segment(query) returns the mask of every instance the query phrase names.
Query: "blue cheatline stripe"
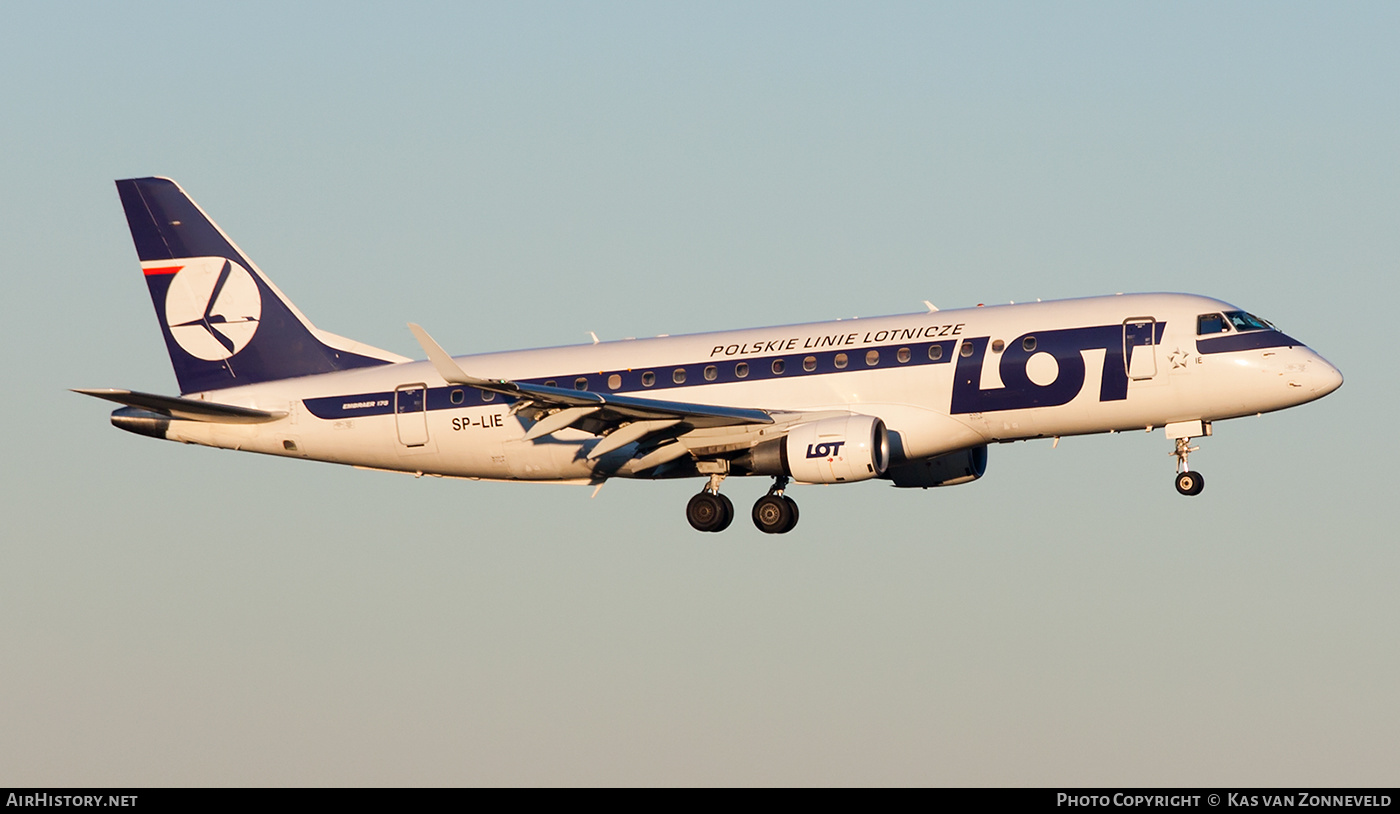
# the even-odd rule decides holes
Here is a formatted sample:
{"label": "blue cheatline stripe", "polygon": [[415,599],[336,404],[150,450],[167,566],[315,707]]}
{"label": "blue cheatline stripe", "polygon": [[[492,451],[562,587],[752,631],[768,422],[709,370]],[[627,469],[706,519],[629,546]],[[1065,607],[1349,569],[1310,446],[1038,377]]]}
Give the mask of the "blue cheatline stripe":
{"label": "blue cheatline stripe", "polygon": [[1268,330],[1264,331],[1250,331],[1216,338],[1202,339],[1198,338],[1196,342],[1197,352],[1202,355],[1264,348],[1297,346],[1301,343],[1278,331]]}
{"label": "blue cheatline stripe", "polygon": [[[749,381],[762,381],[885,369],[945,364],[953,361],[957,340],[946,341],[865,347],[849,350],[739,358],[662,367],[610,370],[524,379],[518,382],[572,388],[579,379],[586,381],[583,389],[596,392],[623,392],[643,398],[650,392]],[[394,411],[394,391],[305,399],[304,403],[311,414],[321,419],[338,419],[390,414]],[[468,387],[453,385],[428,389],[427,410],[459,409],[497,402],[510,403],[513,399]],[[867,354],[873,351],[879,355],[876,365],[867,364]],[[804,370],[804,362],[810,356],[816,361],[813,371]],[[897,357],[901,349],[909,351],[909,360],[901,363]],[[673,376],[676,370],[684,370],[684,382],[676,383]],[[844,355],[847,360],[845,368],[836,367],[837,355]],[[648,387],[642,377],[650,372],[655,381]],[[739,365],[747,365],[747,376],[738,376]],[[782,361],[782,373],[774,373],[774,362]],[[614,375],[618,377],[618,387],[607,386]],[[930,359],[931,348],[938,348],[937,359]],[[706,379],[706,370],[713,367],[713,379]],[[453,402],[454,391],[460,391],[460,402]]]}

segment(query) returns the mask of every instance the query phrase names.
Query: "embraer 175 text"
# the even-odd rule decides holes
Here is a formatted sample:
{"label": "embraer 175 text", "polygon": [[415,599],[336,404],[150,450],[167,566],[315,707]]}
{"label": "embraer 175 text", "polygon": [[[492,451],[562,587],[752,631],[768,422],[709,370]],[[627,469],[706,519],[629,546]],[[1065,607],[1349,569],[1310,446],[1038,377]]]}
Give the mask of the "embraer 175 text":
{"label": "embraer 175 text", "polygon": [[1198,495],[1204,479],[1187,465],[1191,439],[1211,434],[1212,422],[1286,408],[1320,398],[1343,384],[1338,369],[1264,320],[1218,300],[1185,294],[1119,295],[809,324],[453,357],[416,324],[409,326],[428,358],[418,362],[318,330],[173,181],[161,177],[116,182],[182,395],[178,398],[123,390],[78,390],[125,406],[111,414],[114,426],[144,435],[189,443],[418,474],[486,480],[601,483],[610,478],[707,478],[685,510],[690,524],[699,531],[721,531],[731,523],[735,508],[719,488],[728,475],[768,475],[774,484],[753,506],[752,521],[765,533],[785,533],[797,525],[798,508],[786,491],[790,483],[827,484],[883,479],[899,487],[951,486],[983,476],[989,443],[1161,427],[1175,444],[1177,491]]}

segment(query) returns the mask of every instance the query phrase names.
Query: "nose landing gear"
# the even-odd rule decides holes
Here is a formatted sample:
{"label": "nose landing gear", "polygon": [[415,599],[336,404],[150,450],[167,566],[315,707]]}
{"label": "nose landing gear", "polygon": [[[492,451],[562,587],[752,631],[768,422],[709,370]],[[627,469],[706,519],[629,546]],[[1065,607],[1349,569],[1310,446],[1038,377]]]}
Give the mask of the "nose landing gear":
{"label": "nose landing gear", "polygon": [[1181,471],[1176,476],[1175,481],[1175,485],[1178,492],[1183,495],[1192,496],[1199,494],[1204,489],[1204,478],[1199,472]]}
{"label": "nose landing gear", "polygon": [[1191,471],[1188,460],[1190,452],[1196,452],[1200,448],[1190,446],[1190,442],[1193,437],[1207,436],[1211,434],[1210,425],[1200,421],[1167,424],[1166,429],[1167,437],[1175,440],[1175,448],[1171,455],[1177,459],[1177,473],[1175,477],[1175,488],[1181,495],[1192,496],[1200,494],[1203,490],[1205,481],[1201,473]]}

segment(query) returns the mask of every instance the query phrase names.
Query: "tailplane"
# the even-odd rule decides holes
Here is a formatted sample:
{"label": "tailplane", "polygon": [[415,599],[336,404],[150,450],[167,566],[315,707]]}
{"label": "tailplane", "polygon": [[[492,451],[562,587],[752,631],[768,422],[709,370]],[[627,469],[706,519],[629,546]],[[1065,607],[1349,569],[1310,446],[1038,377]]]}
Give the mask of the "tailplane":
{"label": "tailplane", "polygon": [[143,271],[182,394],[409,360],[317,329],[306,318],[172,180],[154,177],[116,181]]}

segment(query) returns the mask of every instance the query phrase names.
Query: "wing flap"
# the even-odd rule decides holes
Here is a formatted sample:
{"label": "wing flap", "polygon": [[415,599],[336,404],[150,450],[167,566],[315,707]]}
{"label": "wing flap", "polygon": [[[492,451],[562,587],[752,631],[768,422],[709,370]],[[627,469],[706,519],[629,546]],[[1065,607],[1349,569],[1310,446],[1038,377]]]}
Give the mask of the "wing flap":
{"label": "wing flap", "polygon": [[538,438],[552,434],[568,427],[580,420],[599,411],[602,408],[596,407],[573,407],[565,408],[539,419],[529,430],[523,438],[527,441],[532,441]]}
{"label": "wing flap", "polygon": [[590,450],[587,456],[588,460],[595,460],[626,445],[667,429],[680,423],[680,418],[638,421],[624,425],[604,437]]}

